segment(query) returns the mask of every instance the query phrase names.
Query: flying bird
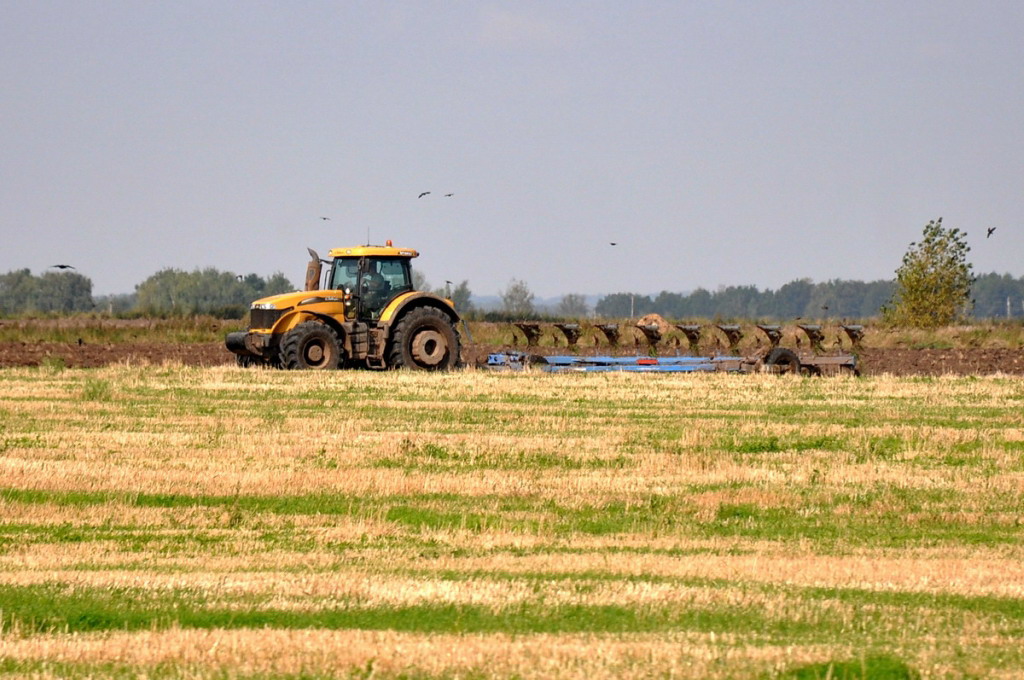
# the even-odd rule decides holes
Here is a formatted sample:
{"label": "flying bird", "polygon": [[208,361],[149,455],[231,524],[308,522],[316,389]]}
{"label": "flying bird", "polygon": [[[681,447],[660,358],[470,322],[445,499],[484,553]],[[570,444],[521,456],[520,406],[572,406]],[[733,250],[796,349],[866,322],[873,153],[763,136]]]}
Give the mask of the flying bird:
{"label": "flying bird", "polygon": [[329,217],[321,216],[320,219],[325,221],[329,221],[330,219]]}
{"label": "flying bird", "polygon": [[445,196],[443,197],[451,197],[455,194],[451,193],[447,193],[443,195]]}
{"label": "flying bird", "polygon": [[996,229],[996,227],[992,227],[987,229],[987,233],[986,238],[988,238],[993,234]]}
{"label": "flying bird", "polygon": [[610,242],[609,245],[612,246],[616,246],[618,245],[617,242]]}
{"label": "flying bird", "polygon": [[51,266],[51,268],[55,268],[64,270],[65,269],[75,269],[75,267],[71,265],[67,264],[56,264]]}
{"label": "flying bird", "polygon": [[427,195],[431,194],[431,192],[430,191],[426,191],[421,193],[418,195],[418,198],[421,198]]}

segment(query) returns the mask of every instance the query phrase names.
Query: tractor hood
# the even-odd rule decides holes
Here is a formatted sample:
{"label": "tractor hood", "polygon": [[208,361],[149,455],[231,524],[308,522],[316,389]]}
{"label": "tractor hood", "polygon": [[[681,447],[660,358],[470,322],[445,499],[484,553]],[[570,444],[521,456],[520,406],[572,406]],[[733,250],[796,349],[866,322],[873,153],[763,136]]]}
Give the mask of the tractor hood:
{"label": "tractor hood", "polygon": [[251,305],[251,309],[266,310],[283,310],[317,302],[343,302],[345,293],[340,290],[317,290],[313,291],[298,291],[271,296],[254,301]]}

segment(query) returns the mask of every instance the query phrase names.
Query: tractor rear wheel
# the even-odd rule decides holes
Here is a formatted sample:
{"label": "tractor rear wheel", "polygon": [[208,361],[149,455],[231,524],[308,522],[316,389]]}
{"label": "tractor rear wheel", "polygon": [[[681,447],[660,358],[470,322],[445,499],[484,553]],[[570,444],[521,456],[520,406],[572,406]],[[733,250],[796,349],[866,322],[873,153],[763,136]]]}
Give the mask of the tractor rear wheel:
{"label": "tractor rear wheel", "polygon": [[801,372],[801,363],[796,353],[789,349],[776,347],[770,352],[765,360],[765,366],[769,367],[772,372],[783,374],[789,373],[799,375]]}
{"label": "tractor rear wheel", "polygon": [[299,324],[285,335],[281,345],[281,359],[283,366],[288,369],[309,369],[318,370],[335,369],[339,367],[341,358],[341,350],[338,336],[332,328],[323,323],[312,321],[308,321]]}
{"label": "tractor rear wheel", "polygon": [[441,310],[431,307],[420,307],[410,311],[395,325],[391,340],[391,346],[388,356],[388,364],[390,368],[404,368],[433,371],[455,369],[460,363],[460,341],[458,333],[451,319]]}

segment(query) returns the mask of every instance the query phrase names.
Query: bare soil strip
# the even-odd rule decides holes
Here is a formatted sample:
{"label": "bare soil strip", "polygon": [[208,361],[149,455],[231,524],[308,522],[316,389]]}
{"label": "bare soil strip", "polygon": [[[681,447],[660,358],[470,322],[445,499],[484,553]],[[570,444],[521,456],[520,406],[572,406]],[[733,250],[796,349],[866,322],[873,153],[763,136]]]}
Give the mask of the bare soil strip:
{"label": "bare soil strip", "polygon": [[[90,344],[43,342],[0,342],[0,367],[37,366],[58,361],[67,367],[98,367],[117,364],[155,364],[170,363],[204,367],[233,364],[235,358],[220,342],[204,343],[160,343],[154,342]],[[1024,375],[1024,349],[999,348],[944,349],[866,348],[858,353],[862,375],[989,375],[993,374]],[[489,353],[522,349],[508,346],[468,345],[463,350],[464,361],[470,365],[481,362]]]}

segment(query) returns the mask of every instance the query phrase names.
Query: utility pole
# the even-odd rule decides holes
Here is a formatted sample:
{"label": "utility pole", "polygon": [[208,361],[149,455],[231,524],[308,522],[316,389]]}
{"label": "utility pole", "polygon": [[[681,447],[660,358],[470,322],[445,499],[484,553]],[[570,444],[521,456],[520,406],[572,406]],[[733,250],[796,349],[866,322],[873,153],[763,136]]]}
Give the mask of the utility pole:
{"label": "utility pole", "polygon": [[630,296],[631,300],[630,311],[630,319],[634,319],[634,300],[635,294],[631,292]]}
{"label": "utility pole", "polygon": [[1011,318],[1012,316],[1011,300],[1010,296],[1007,296],[1006,300],[1006,304],[1007,318]]}

